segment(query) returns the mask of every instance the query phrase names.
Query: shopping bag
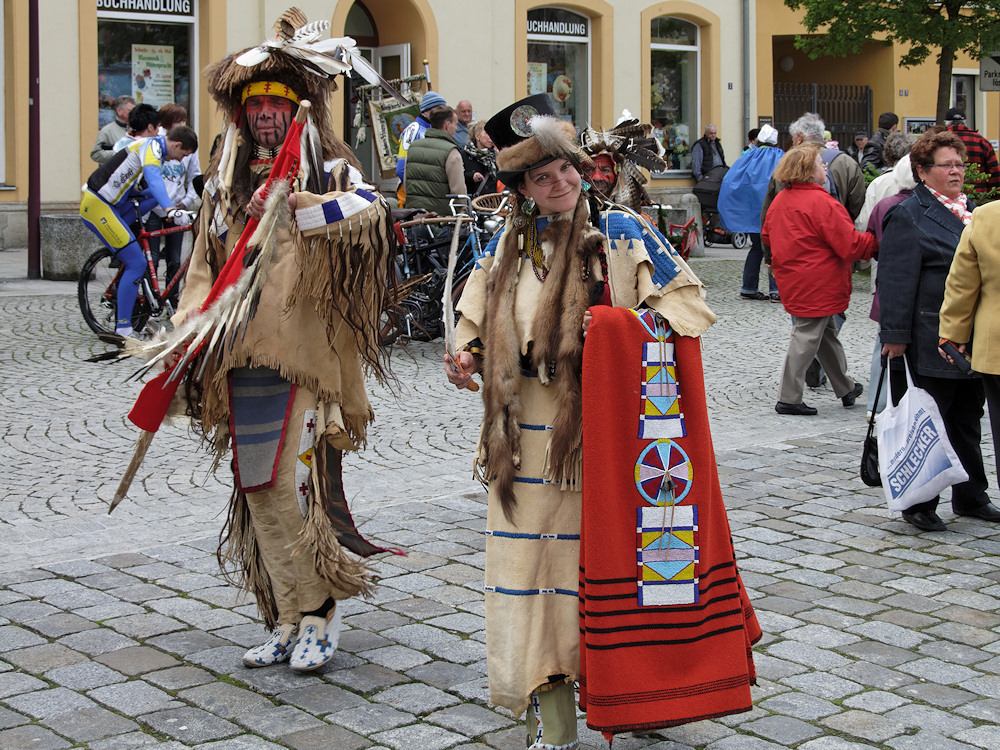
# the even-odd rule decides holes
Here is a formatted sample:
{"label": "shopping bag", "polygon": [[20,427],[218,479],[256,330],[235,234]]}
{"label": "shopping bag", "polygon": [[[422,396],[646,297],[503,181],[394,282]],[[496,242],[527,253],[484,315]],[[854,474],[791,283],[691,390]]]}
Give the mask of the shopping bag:
{"label": "shopping bag", "polygon": [[[865,485],[872,487],[882,487],[882,482],[879,467],[879,455],[877,438],[874,433],[875,425],[875,415],[873,411],[869,417],[867,434],[864,442],[860,470],[860,476]],[[886,374],[887,368],[887,356],[882,354],[880,375],[873,403],[877,405]]]}
{"label": "shopping bag", "polygon": [[933,498],[947,487],[968,480],[968,476],[949,441],[937,405],[928,393],[914,385],[908,363],[903,359],[909,388],[894,407],[890,378],[886,408],[877,417],[879,464],[884,490],[889,509],[900,511]]}

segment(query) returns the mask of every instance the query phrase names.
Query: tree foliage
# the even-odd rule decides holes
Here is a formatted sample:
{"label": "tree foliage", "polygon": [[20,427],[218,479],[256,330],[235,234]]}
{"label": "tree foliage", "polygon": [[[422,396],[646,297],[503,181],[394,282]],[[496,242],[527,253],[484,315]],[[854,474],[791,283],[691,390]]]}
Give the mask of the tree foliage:
{"label": "tree foliage", "polygon": [[794,10],[805,9],[803,24],[811,34],[796,36],[796,46],[814,59],[821,56],[847,56],[859,53],[866,42],[882,39],[884,44],[899,43],[907,49],[900,61],[904,68],[922,64],[933,52],[937,52],[938,71],[937,118],[941,121],[950,101],[952,70],[956,54],[961,51],[975,58],[992,50],[1000,50],[1000,25],[994,22],[1000,13],[1000,0],[945,0],[938,2],[923,0],[884,0],[872,2],[853,0],[784,0],[786,6]]}

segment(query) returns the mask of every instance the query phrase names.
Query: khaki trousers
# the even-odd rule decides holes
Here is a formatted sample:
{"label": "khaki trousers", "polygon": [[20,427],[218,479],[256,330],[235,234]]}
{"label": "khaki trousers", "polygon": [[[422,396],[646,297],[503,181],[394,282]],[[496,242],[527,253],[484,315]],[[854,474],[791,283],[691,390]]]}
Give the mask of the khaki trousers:
{"label": "khaki trousers", "polygon": [[349,596],[321,578],[316,570],[311,549],[300,549],[294,553],[304,522],[304,518],[297,499],[295,471],[306,410],[316,410],[317,395],[299,385],[295,395],[273,487],[246,495],[256,542],[269,577],[277,606],[279,623],[299,623],[303,613],[319,609],[328,598],[343,599]]}
{"label": "khaki trousers", "polygon": [[780,383],[778,401],[796,405],[803,402],[805,372],[813,358],[817,358],[825,371],[835,395],[840,398],[854,389],[854,380],[847,373],[846,357],[839,339],[833,315],[819,318],[804,318],[792,316],[792,331]]}

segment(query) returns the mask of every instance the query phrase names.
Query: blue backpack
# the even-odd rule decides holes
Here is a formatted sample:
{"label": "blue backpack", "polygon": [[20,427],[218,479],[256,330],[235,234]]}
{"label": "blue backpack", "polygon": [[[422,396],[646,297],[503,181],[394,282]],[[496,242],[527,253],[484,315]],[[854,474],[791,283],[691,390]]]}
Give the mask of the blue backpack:
{"label": "blue backpack", "polygon": [[845,153],[837,149],[827,148],[820,157],[827,169],[828,179],[826,180],[825,187],[832,196],[839,201],[839,196],[837,187],[832,175],[829,171],[830,166],[833,160]]}

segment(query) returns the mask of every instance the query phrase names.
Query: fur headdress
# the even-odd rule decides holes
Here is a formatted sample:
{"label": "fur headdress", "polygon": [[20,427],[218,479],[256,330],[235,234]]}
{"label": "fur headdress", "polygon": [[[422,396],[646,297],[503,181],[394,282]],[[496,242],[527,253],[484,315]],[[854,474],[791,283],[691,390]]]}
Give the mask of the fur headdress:
{"label": "fur headdress", "polygon": [[554,116],[548,96],[544,94],[537,94],[514,103],[492,117],[486,124],[485,128],[499,151],[497,158],[498,178],[506,184],[513,186],[518,185],[525,171],[542,166],[560,158],[566,159],[579,168],[590,160],[576,142],[576,131],[572,124]]}

